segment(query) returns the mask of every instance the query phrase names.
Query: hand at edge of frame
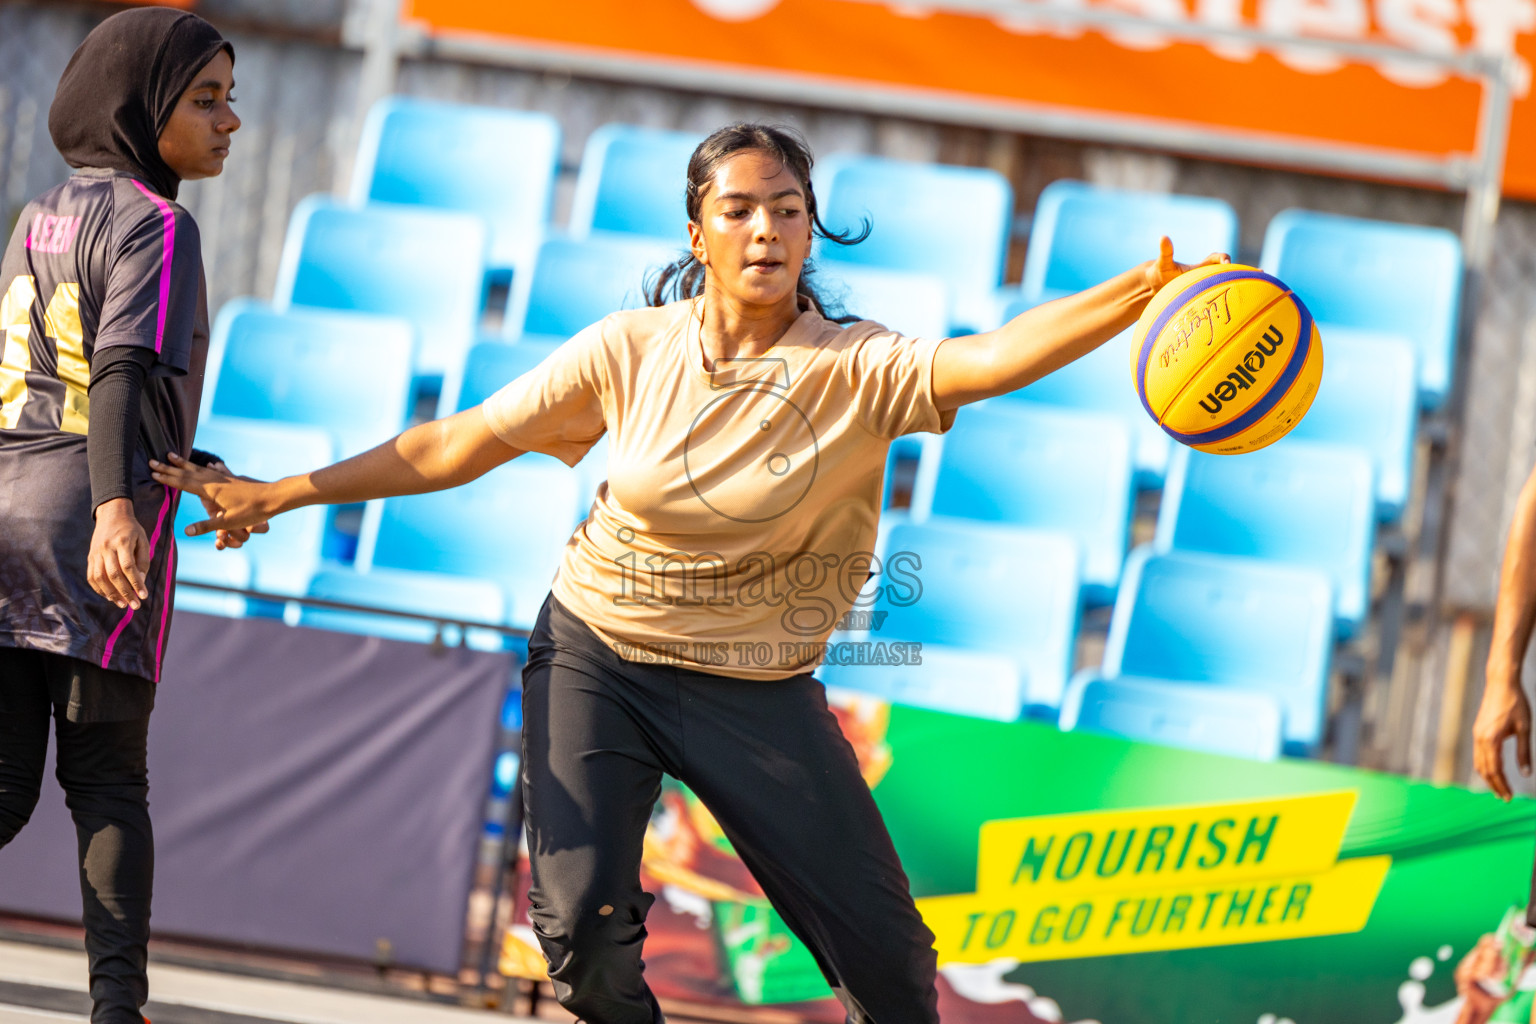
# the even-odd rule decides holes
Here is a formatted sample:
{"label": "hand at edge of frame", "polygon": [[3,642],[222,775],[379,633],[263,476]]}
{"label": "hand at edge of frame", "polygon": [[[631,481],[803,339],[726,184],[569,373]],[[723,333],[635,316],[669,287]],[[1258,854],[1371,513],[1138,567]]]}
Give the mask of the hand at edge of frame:
{"label": "hand at edge of frame", "polygon": [[1504,770],[1504,744],[1511,737],[1515,738],[1517,762],[1523,775],[1531,775],[1531,710],[1517,670],[1511,672],[1490,671],[1480,706],[1473,727],[1473,745],[1474,767],[1495,794],[1504,801],[1511,801],[1513,794]]}

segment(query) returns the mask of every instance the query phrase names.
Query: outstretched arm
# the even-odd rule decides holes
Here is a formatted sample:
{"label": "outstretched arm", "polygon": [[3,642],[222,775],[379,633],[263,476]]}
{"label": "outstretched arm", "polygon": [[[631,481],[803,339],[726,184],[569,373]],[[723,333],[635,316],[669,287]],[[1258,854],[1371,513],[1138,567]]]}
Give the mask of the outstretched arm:
{"label": "outstretched arm", "polygon": [[[1031,308],[992,332],[949,339],[936,351],[933,368],[934,394],[939,409],[946,410],[1014,391],[1083,356],[1132,325],[1159,289],[1192,267],[1174,262],[1172,242],[1166,237],[1161,240],[1159,257],[1132,268],[1093,288]],[[1231,261],[1224,253],[1212,254],[1198,266]]]}
{"label": "outstretched arm", "polygon": [[205,497],[222,511],[189,527],[187,532],[193,535],[252,526],[280,513],[308,505],[360,502],[376,498],[441,490],[466,483],[523,453],[505,443],[492,432],[479,406],[440,420],[421,424],[370,450],[332,466],[269,483],[237,478],[213,468],[195,466],[172,453],[169,463],[151,462],[156,481]]}

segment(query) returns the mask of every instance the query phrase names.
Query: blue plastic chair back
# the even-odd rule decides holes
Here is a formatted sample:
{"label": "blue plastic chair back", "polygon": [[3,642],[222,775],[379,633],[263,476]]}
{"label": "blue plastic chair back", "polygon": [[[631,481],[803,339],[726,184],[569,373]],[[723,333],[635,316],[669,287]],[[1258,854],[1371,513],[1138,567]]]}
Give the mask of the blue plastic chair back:
{"label": "blue plastic chair back", "polygon": [[321,196],[312,196],[300,201],[291,219],[278,272],[274,303],[279,310],[302,306],[361,311],[403,317],[411,322],[417,334],[416,373],[441,375],[461,365],[478,325],[484,291],[486,236],[485,221],[468,214],[416,207],[376,204],[354,209]]}
{"label": "blue plastic chair back", "polygon": [[467,212],[482,217],[490,227],[489,262],[493,268],[526,267],[548,223],[560,154],[560,129],[557,120],[548,114],[389,96],[375,104],[364,123],[350,196],[354,203],[375,202],[423,205]]}
{"label": "blue plastic chair back", "polygon": [[618,310],[640,308],[647,305],[644,288],[649,277],[680,257],[683,249],[666,242],[651,239],[604,236],[581,240],[549,239],[541,246],[538,261],[524,288],[514,284],[512,305],[506,323],[506,336],[510,341],[524,334],[547,335],[564,340]]}
{"label": "blue plastic chair back", "polygon": [[1007,523],[1034,529],[1059,531],[1076,539],[1085,556],[1082,571],[1085,594],[1092,601],[1109,601],[1118,585],[1128,540],[1133,498],[1130,434],[1119,421],[1106,417],[993,400],[964,408],[946,436],[926,435],[912,496],[912,516],[918,520],[938,516]]}
{"label": "blue plastic chair back", "polygon": [[[332,434],[323,428],[278,422],[213,416],[200,421],[195,438],[195,446],[221,456],[232,472],[262,480],[272,480],[325,467],[335,461],[335,442]],[[241,550],[252,565],[251,582],[255,589],[278,594],[303,595],[320,564],[328,513],[323,506],[307,506],[273,518],[269,533],[255,535]],[[204,563],[230,553],[214,551],[214,538],[211,534],[193,538],[185,535],[186,526],[207,518],[200,500],[195,495],[183,494],[176,519],[177,540],[182,558],[195,557]]]}
{"label": "blue plastic chair back", "polygon": [[470,351],[462,377],[462,384],[453,403],[440,408],[440,415],[447,415],[477,406],[512,381],[533,369],[556,348],[554,344],[524,339],[512,344],[500,341],[484,341],[475,345]]}
{"label": "blue plastic chair back", "polygon": [[686,247],[688,218],[684,201],[688,162],[704,136],[686,132],[665,131],[615,123],[598,127],[587,140],[578,174],[569,222],[572,237],[583,238],[594,232],[613,232],[657,238]]}
{"label": "blue plastic chair back", "polygon": [[[461,644],[475,650],[502,651],[508,647],[504,633],[467,624],[506,625],[508,598],[494,581],[435,573],[376,569],[366,574],[342,567],[320,572],[311,583],[310,597],[369,608],[411,613],[427,618],[407,618],[325,607],[289,605],[283,619],[293,625],[421,643],[439,641],[452,647]],[[429,621],[433,618],[458,621],[454,623]]]}
{"label": "blue plastic chair back", "polygon": [[[245,596],[185,585],[199,583],[242,589],[252,589],[254,582],[254,569],[249,556],[241,549],[217,551],[211,542],[203,544],[178,532],[176,557],[176,585],[174,606],[177,613],[188,612],[234,618],[246,617],[251,605]],[[189,515],[184,521],[178,512],[177,531],[196,519]],[[183,507],[189,502],[197,503],[197,498],[189,496],[182,499]]]}
{"label": "blue plastic chair back", "polygon": [[1417,417],[1415,359],[1410,347],[1402,339],[1322,325],[1318,328],[1324,344],[1324,370],[1316,399],[1287,438],[1358,446],[1369,454],[1374,468],[1377,517],[1383,521],[1395,521],[1402,515],[1411,483]]}
{"label": "blue plastic chair back", "polygon": [[[514,344],[483,342],[472,349],[463,377],[464,385],[455,406],[444,406],[439,415],[446,415],[476,406],[516,378],[532,370],[559,346],[554,342],[525,338]],[[608,442],[605,434],[574,469],[578,482],[575,522],[579,523],[587,517],[598,487],[607,477]],[[564,467],[551,457],[537,453],[526,453],[517,460],[521,463],[546,461]]]}
{"label": "blue plastic chair back", "polygon": [[[1004,397],[1008,400],[1025,400],[1030,403],[1113,416],[1132,432],[1134,447],[1133,458],[1139,486],[1155,489],[1162,485],[1173,441],[1147,414],[1136,395],[1129,360],[1130,335],[1127,331],[1067,365]],[[1005,309],[1009,320],[1034,304],[1023,300],[1016,300]]]}
{"label": "blue plastic chair back", "polygon": [[510,595],[510,622],[530,629],[547,593],[572,530],[573,509],[578,508],[579,479],[573,471],[552,459],[535,460],[521,457],[468,484],[451,490],[371,501],[364,516],[356,565],[362,573],[380,569],[428,572],[492,580]]}
{"label": "blue plastic chair back", "polygon": [[338,457],[349,457],[386,440],[406,427],[411,403],[413,330],[404,319],[363,314],[293,309],[283,314],[253,300],[235,300],[222,307],[213,328],[209,359],[209,382],[204,395],[204,415],[273,420],[325,428],[336,438]]}
{"label": "blue plastic chair back", "polygon": [[[897,515],[884,520],[879,545],[883,574],[873,582],[880,587],[871,608],[886,617],[867,638],[872,641],[902,640],[1005,656],[1015,664],[1021,685],[1021,714],[1025,706],[1056,709],[1071,670],[1079,613],[1079,551],[1069,536],[1001,525],[935,518],[918,524]],[[904,674],[921,672],[921,666],[899,666],[894,670]]]}
{"label": "blue plastic chair back", "polygon": [[1284,738],[1288,752],[1310,753],[1322,739],[1328,670],[1333,638],[1332,592],[1328,577],[1313,569],[1185,553],[1155,554],[1141,547],[1131,554],[1115,607],[1103,659],[1104,677],[1138,676],[1268,693],[1284,708]]}
{"label": "blue plastic chair back", "polygon": [[1003,176],[989,169],[909,162],[869,156],[832,156],[820,162],[816,183],[822,219],[833,231],[858,230],[867,218],[872,229],[867,239],[855,246],[821,245],[818,250],[819,257],[894,270],[937,274],[951,290],[950,327],[962,329],[989,328],[995,292],[1002,283],[1013,212],[1012,188]]}
{"label": "blue plastic chair back", "polygon": [[1446,229],[1346,217],[1294,209],[1277,214],[1267,229],[1260,265],[1296,291],[1318,323],[1399,335],[1411,341],[1418,359],[1417,376],[1420,405],[1436,409],[1449,393],[1455,360],[1463,263],[1459,239]]}
{"label": "blue plastic chair back", "polygon": [[948,292],[944,281],[936,274],[888,270],[823,259],[818,261],[813,281],[819,297],[831,313],[844,312],[877,322],[896,332],[912,337],[941,338],[948,336]]}
{"label": "blue plastic chair back", "polygon": [[1184,263],[1198,262],[1214,251],[1234,253],[1238,240],[1238,218],[1229,204],[1214,198],[1101,188],[1079,181],[1059,180],[1044,188],[1036,205],[1021,289],[1026,302],[1037,303],[1094,286],[1158,254],[1159,237],[1166,235],[1173,241],[1175,257]]}
{"label": "blue plastic chair back", "polygon": [[1288,439],[1240,457],[1205,454],[1181,446],[1175,453],[1161,503],[1154,547],[1161,552],[1174,551],[1254,558],[1313,568],[1328,574],[1333,582],[1337,623],[1341,636],[1352,635],[1368,613],[1375,517],[1371,461],[1363,450]]}
{"label": "blue plastic chair back", "polygon": [[1258,760],[1277,760],[1282,750],[1282,710],[1275,698],[1267,694],[1128,677],[1105,679],[1089,672],[1073,678],[1063,703],[1060,719],[1061,729],[1091,731],[1139,741]]}

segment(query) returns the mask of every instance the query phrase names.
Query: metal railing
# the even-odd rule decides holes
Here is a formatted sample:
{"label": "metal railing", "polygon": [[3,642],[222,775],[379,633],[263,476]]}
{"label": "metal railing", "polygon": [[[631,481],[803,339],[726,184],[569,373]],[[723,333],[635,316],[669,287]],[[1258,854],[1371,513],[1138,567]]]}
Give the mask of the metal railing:
{"label": "metal railing", "polygon": [[[176,588],[211,592],[295,608],[311,608],[425,623],[436,627],[435,647],[463,647],[468,630],[496,633],[506,638],[527,640],[531,634],[527,629],[451,616],[436,615],[313,597],[272,592],[186,579],[176,579]],[[447,643],[449,626],[457,629],[457,643]]]}

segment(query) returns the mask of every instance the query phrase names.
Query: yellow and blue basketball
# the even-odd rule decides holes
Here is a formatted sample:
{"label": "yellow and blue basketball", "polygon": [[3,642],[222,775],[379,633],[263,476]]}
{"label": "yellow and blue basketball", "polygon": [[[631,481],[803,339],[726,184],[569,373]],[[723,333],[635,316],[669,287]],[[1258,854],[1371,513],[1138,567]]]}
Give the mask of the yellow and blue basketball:
{"label": "yellow and blue basketball", "polygon": [[1229,263],[1198,268],[1178,277],[1161,289],[1144,311],[1133,333],[1131,365],[1137,393],[1145,410],[1170,437],[1198,450],[1221,454],[1239,454],[1263,448],[1287,434],[1306,413],[1316,395],[1323,368],[1322,344],[1314,320],[1300,299],[1280,281],[1256,268]]}

